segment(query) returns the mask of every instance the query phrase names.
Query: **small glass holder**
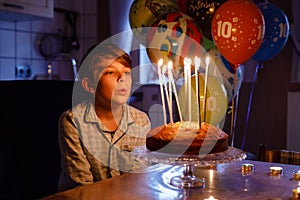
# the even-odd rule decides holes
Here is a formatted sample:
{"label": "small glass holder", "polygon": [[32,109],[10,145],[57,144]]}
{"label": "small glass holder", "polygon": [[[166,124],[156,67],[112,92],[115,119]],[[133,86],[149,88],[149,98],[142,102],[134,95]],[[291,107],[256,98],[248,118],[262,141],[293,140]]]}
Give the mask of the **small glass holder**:
{"label": "small glass holder", "polygon": [[293,200],[300,199],[300,187],[293,189],[292,192],[292,198]]}
{"label": "small glass holder", "polygon": [[296,171],[294,171],[293,174],[293,179],[299,181],[300,181],[300,170]]}
{"label": "small glass holder", "polygon": [[254,165],[249,163],[244,163],[244,165],[243,163],[241,168],[242,172],[253,172],[254,170]]}
{"label": "small glass holder", "polygon": [[283,174],[283,168],[281,167],[275,166],[271,166],[269,169],[269,175],[272,176],[278,176]]}
{"label": "small glass holder", "polygon": [[241,168],[241,172],[243,176],[251,175],[253,173],[254,169],[254,165],[249,163],[246,163],[242,164]]}

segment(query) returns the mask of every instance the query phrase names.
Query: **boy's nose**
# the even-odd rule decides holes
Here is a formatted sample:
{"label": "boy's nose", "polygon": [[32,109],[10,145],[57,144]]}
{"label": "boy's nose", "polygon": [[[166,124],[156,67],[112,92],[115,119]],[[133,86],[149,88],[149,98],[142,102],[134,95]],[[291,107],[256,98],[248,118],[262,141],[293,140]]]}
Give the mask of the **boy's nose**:
{"label": "boy's nose", "polygon": [[118,81],[123,82],[127,79],[126,78],[125,73],[120,73]]}

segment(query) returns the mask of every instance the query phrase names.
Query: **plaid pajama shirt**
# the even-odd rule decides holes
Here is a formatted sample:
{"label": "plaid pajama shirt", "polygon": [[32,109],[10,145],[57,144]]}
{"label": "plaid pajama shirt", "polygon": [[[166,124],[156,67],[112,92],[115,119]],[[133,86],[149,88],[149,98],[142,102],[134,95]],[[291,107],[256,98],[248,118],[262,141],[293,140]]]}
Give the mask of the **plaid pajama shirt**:
{"label": "plaid pajama shirt", "polygon": [[91,183],[125,173],[140,169],[149,166],[148,162],[137,159],[130,153],[135,146],[145,145],[146,134],[150,128],[150,122],[148,116],[144,113],[126,104],[123,105],[123,115],[119,127],[116,131],[113,136],[108,131],[104,124],[103,125],[97,116],[92,102],[83,102],[74,107],[74,108],[64,112],[59,119],[59,143],[61,155],[61,173],[58,186],[59,191],[66,190],[77,186]]}

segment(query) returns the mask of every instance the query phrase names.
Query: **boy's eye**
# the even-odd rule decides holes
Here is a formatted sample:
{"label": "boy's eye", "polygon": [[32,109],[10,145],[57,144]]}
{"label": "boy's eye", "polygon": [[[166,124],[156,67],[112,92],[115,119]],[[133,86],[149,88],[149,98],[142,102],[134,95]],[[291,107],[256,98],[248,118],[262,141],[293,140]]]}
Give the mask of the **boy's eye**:
{"label": "boy's eye", "polygon": [[129,75],[131,74],[131,71],[126,71],[128,72],[124,72],[124,74]]}
{"label": "boy's eye", "polygon": [[113,74],[115,72],[111,71],[108,71],[104,73],[108,75],[110,74]]}

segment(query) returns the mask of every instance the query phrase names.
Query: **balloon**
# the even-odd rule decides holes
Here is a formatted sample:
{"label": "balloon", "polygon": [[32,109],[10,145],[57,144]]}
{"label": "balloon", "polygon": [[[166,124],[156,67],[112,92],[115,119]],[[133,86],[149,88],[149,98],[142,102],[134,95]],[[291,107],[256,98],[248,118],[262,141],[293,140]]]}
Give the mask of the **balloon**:
{"label": "balloon", "polygon": [[179,77],[183,70],[183,61],[184,57],[188,57],[193,58],[197,55],[200,56],[204,50],[200,44],[202,39],[202,33],[193,20],[184,15],[180,13],[176,12],[177,13],[169,13],[163,18],[152,25],[152,30],[148,31],[147,42],[147,53],[149,58],[153,63],[157,63],[160,58],[167,62],[168,60],[172,60],[174,64],[175,78]]}
{"label": "balloon", "polygon": [[[199,74],[199,78],[200,92],[200,104],[201,122],[205,121],[213,125],[217,125],[221,122],[225,115],[227,110],[228,102],[226,90],[224,86],[220,80],[216,77],[208,74],[207,87],[207,97],[206,116],[206,120],[204,120],[204,80],[205,74]],[[192,115],[192,121],[198,121],[198,112],[196,94],[196,77],[195,75],[191,77],[192,93],[191,91]],[[186,106],[185,98],[188,94],[185,94],[185,85],[183,84],[179,90],[179,103],[181,110],[182,115],[185,120],[186,118],[186,110],[189,110]]]}
{"label": "balloon", "polygon": [[176,0],[161,0],[157,1],[149,0],[134,0],[132,4],[131,5],[129,12],[129,22],[135,36],[143,45],[145,44],[147,28],[146,30],[145,27],[151,27],[152,24],[163,16],[168,13],[177,11],[179,10],[178,6],[175,1]]}
{"label": "balloon", "polygon": [[236,65],[244,63],[254,55],[261,45],[264,34],[265,27],[263,15],[259,9],[252,1],[248,0],[228,0],[219,7],[216,11],[212,21],[212,29],[211,29],[214,42],[221,53],[229,62]]}
{"label": "balloon", "polygon": [[211,40],[210,40],[205,37],[203,37],[203,40],[202,45],[205,50],[208,51],[209,49],[216,48],[216,47],[215,43]]}
{"label": "balloon", "polygon": [[253,57],[256,60],[260,62],[268,60],[278,54],[282,49],[285,45],[288,39],[289,33],[289,23],[287,18],[285,14],[281,9],[274,5],[270,3],[258,3],[257,5],[258,7],[261,11],[264,17],[265,23],[265,34],[262,43],[260,47]]}
{"label": "balloon", "polygon": [[[241,65],[237,68],[232,68],[231,64],[222,56],[218,49],[214,48],[215,49],[210,49],[208,53],[209,53],[212,60],[215,64],[219,70],[219,72],[222,77],[224,85],[226,89],[229,103],[230,103],[240,89],[243,79],[243,66]],[[236,73],[236,77],[235,84],[234,83],[234,73]]]}
{"label": "balloon", "polygon": [[216,10],[227,0],[178,0],[177,3],[179,7],[179,11],[180,11],[188,15],[195,20],[195,22],[199,25],[201,30],[202,30],[203,34],[207,39],[212,40],[211,29],[211,23]]}

